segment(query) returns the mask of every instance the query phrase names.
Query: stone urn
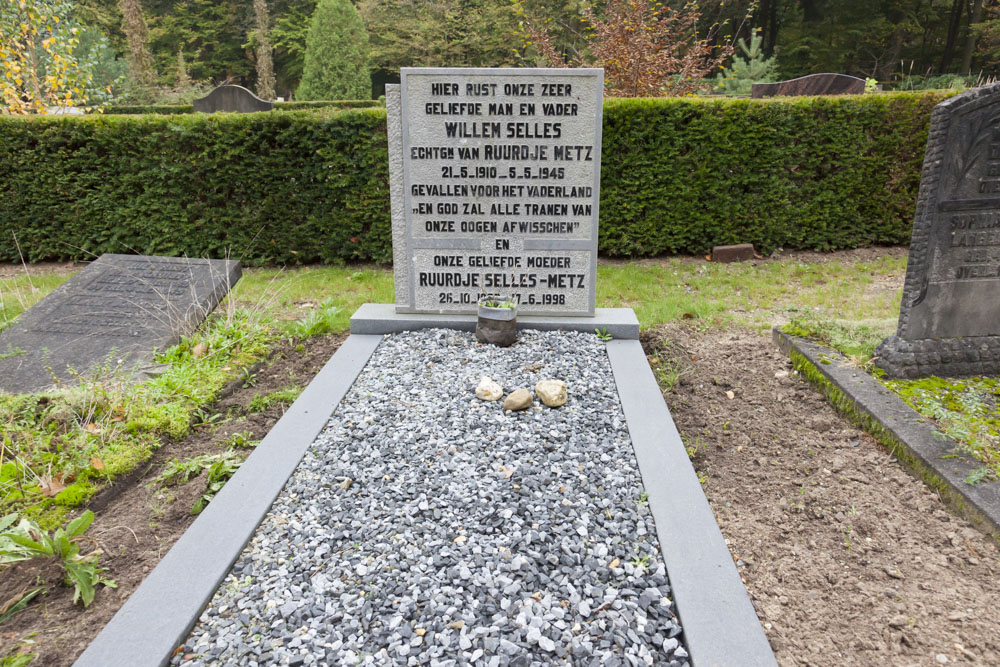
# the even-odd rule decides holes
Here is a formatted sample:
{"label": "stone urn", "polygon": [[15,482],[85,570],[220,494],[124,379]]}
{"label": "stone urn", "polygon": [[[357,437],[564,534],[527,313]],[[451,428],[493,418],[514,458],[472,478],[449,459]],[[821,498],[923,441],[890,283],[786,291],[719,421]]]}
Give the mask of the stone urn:
{"label": "stone urn", "polygon": [[502,347],[507,347],[513,344],[517,337],[517,329],[516,320],[518,304],[516,300],[512,300],[501,298],[489,298],[479,300],[477,313],[476,338],[481,342],[488,343]]}

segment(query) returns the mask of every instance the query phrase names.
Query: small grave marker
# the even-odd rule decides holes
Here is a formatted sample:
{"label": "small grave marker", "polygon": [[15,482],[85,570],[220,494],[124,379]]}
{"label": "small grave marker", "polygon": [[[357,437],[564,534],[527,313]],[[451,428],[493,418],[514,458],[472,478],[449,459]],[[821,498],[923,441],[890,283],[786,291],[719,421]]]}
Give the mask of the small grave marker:
{"label": "small grave marker", "polygon": [[520,297],[519,311],[527,315],[594,315],[595,309],[603,69],[552,69],[402,68],[399,86],[387,86],[390,180],[397,313],[475,313],[479,294]]}
{"label": "small grave marker", "polygon": [[180,337],[195,330],[242,274],[238,261],[105,254],[20,316],[12,326],[0,333],[0,391],[23,393],[38,391],[53,385],[56,381],[73,382],[74,372],[84,373],[109,360],[130,370],[153,361],[153,348],[165,348],[178,342]]}
{"label": "small grave marker", "polygon": [[937,105],[932,112],[896,336],[889,337],[876,350],[877,364],[892,377],[914,378],[932,375],[954,377],[1000,374],[1000,83],[955,96]]}
{"label": "small grave marker", "polygon": [[193,101],[193,111],[206,113],[225,112],[250,113],[264,111],[271,111],[274,106],[272,102],[261,99],[244,87],[235,85],[225,85],[217,88],[206,96]]}
{"label": "small grave marker", "polygon": [[769,83],[752,83],[751,98],[760,98],[776,96],[798,96],[852,94],[863,94],[865,89],[865,80],[860,78],[842,74],[832,73],[819,73],[779,82]]}

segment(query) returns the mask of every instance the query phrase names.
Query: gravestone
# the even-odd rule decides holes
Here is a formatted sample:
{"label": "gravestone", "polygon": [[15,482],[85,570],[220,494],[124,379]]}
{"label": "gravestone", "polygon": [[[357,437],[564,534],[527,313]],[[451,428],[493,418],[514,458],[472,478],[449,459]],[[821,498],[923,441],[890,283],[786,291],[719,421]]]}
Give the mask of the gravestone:
{"label": "gravestone", "polygon": [[865,90],[865,80],[848,75],[832,73],[822,73],[809,75],[781,82],[752,84],[751,98],[762,98],[774,96],[799,96],[853,94],[862,94]]}
{"label": "gravestone", "polygon": [[225,85],[217,88],[206,96],[193,101],[193,111],[206,113],[225,112],[250,113],[264,111],[271,111],[274,106],[272,102],[261,99],[244,87],[235,85]]}
{"label": "gravestone", "polygon": [[153,349],[169,347],[196,329],[240,277],[241,269],[238,261],[105,254],[20,316],[13,325],[0,333],[0,391],[23,393],[39,391],[59,382],[72,382],[76,373],[86,373],[109,362],[132,372],[153,361]]}
{"label": "gravestone", "polygon": [[595,303],[603,86],[603,69],[560,69],[402,68],[400,84],[386,86],[396,307],[398,313],[474,314],[479,295],[519,298],[521,314],[593,316]]}
{"label": "gravestone", "polygon": [[897,332],[876,348],[877,364],[891,377],[911,378],[929,376],[959,377],[1000,374],[1000,83],[955,96],[937,105],[932,112],[912,235]]}

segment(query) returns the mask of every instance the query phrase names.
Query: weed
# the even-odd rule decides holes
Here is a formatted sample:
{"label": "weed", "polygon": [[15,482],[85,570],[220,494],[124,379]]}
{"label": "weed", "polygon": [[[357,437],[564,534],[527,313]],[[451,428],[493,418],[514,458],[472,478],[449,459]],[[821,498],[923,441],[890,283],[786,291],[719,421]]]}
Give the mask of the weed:
{"label": "weed", "polygon": [[196,501],[191,510],[191,514],[199,514],[237,470],[242,462],[234,450],[230,449],[225,452],[212,455],[204,454],[182,461],[175,458],[169,461],[159,476],[153,482],[166,485],[184,484],[204,471],[206,475],[206,488]]}
{"label": "weed", "polygon": [[689,372],[688,369],[683,369],[678,362],[662,362],[657,365],[655,372],[662,390],[665,392],[673,391],[680,382],[681,378]]}
{"label": "weed", "polygon": [[283,389],[267,394],[262,394],[254,396],[247,407],[247,411],[251,413],[258,413],[266,411],[275,405],[280,405],[287,406],[294,402],[301,392],[302,388],[295,385],[292,385]]}
{"label": "weed", "polygon": [[35,657],[34,654],[28,653],[18,653],[0,659],[0,667],[28,667]]}
{"label": "weed", "polygon": [[340,309],[334,304],[334,300],[330,298],[321,303],[319,307],[310,311],[303,319],[296,321],[287,327],[287,332],[293,337],[301,341],[312,337],[329,333],[337,329],[337,319]]}
{"label": "weed", "polygon": [[609,341],[613,339],[613,338],[608,332],[606,328],[601,329],[595,329],[595,333],[600,341]]}
{"label": "weed", "polygon": [[650,560],[650,556],[648,555],[637,555],[630,561],[633,566],[640,568],[646,569],[648,565]]}
{"label": "weed", "polygon": [[221,443],[225,448],[249,449],[253,449],[261,441],[253,439],[250,431],[244,429],[244,431],[233,434]]}
{"label": "weed", "polygon": [[71,521],[64,527],[57,528],[52,534],[44,530],[33,520],[23,517],[19,521],[16,513],[9,514],[0,519],[0,566],[39,557],[58,557],[65,572],[67,582],[74,585],[73,603],[81,599],[85,607],[93,601],[96,585],[101,584],[114,588],[115,582],[100,575],[106,570],[97,566],[101,552],[98,548],[86,555],[80,555],[79,539],[95,519],[93,512],[87,510],[79,517]]}
{"label": "weed", "polygon": [[25,609],[27,605],[30,601],[45,589],[40,586],[16,596],[15,595],[16,603],[13,599],[5,603],[4,607],[0,612],[0,625],[1,625]]}
{"label": "weed", "polygon": [[997,479],[996,472],[990,468],[985,466],[981,466],[971,471],[964,481],[967,484],[973,486],[980,483]]}
{"label": "weed", "polygon": [[637,503],[639,506],[643,506],[647,504],[649,495],[648,492],[643,491],[640,495]]}

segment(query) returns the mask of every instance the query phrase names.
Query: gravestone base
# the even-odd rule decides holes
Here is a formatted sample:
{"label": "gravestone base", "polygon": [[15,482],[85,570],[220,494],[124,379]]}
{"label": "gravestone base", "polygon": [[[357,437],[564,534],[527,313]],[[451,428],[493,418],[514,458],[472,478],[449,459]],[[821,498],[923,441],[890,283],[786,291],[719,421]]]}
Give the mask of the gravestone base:
{"label": "gravestone base", "polygon": [[887,377],[891,379],[912,379],[931,376],[959,378],[966,377],[1000,375],[1000,336],[982,336],[962,338],[905,340],[895,336],[891,336],[876,348],[877,366],[885,371]]}

